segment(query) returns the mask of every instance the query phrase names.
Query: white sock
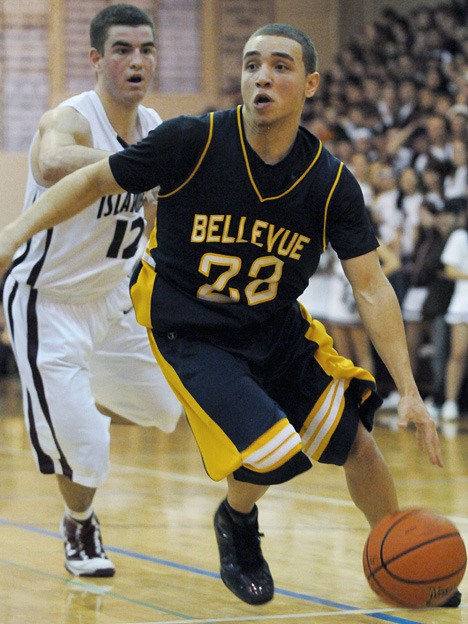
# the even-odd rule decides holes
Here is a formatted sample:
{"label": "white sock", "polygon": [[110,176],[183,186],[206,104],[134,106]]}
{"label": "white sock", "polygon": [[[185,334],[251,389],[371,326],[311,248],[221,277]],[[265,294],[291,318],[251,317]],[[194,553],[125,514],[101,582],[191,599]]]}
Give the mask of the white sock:
{"label": "white sock", "polygon": [[66,512],[69,516],[75,520],[80,522],[84,522],[90,518],[93,513],[93,507],[91,504],[85,511],[81,512],[77,512],[70,509],[66,506],[65,505]]}

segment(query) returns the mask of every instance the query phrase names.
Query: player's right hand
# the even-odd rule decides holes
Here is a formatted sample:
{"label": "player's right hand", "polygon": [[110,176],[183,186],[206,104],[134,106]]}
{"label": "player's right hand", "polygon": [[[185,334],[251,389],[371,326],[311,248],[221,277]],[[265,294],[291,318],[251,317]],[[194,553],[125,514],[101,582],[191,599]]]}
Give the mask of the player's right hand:
{"label": "player's right hand", "polygon": [[443,462],[440,444],[435,422],[431,418],[426,407],[420,396],[402,396],[398,406],[398,412],[400,419],[398,427],[405,430],[409,422],[416,427],[416,437],[420,450],[427,454],[431,463],[436,466],[443,467]]}

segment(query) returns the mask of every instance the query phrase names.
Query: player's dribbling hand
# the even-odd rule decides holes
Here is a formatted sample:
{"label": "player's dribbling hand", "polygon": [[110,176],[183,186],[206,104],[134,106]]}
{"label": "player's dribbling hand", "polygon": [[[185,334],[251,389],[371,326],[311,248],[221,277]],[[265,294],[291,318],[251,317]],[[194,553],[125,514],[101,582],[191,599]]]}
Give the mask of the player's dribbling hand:
{"label": "player's dribbling hand", "polygon": [[443,462],[439,438],[435,423],[431,418],[424,403],[420,397],[403,397],[400,400],[398,407],[398,412],[400,419],[398,424],[399,428],[406,429],[410,423],[416,427],[416,436],[419,448],[428,455],[430,462],[435,466],[443,467]]}

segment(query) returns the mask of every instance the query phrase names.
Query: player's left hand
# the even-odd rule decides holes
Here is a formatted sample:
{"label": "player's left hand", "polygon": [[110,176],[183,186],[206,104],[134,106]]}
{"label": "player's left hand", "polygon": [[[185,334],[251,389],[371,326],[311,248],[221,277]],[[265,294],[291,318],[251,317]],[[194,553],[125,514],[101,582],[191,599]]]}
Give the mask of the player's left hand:
{"label": "player's left hand", "polygon": [[425,405],[421,398],[416,396],[402,396],[398,406],[398,412],[400,419],[398,427],[405,430],[410,423],[414,425],[416,429],[416,436],[419,448],[428,455],[431,463],[443,468],[443,462],[439,438],[435,423],[431,418]]}

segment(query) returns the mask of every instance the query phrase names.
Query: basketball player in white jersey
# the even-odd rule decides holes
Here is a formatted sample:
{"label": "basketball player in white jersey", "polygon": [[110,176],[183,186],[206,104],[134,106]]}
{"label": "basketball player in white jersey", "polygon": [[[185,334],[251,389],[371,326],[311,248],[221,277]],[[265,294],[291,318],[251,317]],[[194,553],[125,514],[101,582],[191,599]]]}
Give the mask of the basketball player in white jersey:
{"label": "basketball player in white jersey", "polygon": [[[111,577],[116,569],[103,550],[99,522],[93,510],[93,499],[97,488],[105,482],[109,463],[109,417],[119,416],[144,426],[157,426],[165,432],[173,432],[182,408],[169,388],[154,360],[145,329],[136,323],[128,289],[128,276],[141,253],[145,231],[144,196],[124,193],[105,197],[78,215],[57,226],[33,236],[16,254],[4,287],[4,302],[9,332],[21,379],[25,418],[38,468],[43,474],[55,474],[66,506],[60,529],[64,540],[66,569],[76,576]],[[156,112],[141,105],[155,71],[156,59],[153,24],[148,15],[132,5],[113,5],[98,13],[92,21],[90,59],[97,78],[95,89],[73,97],[43,115],[31,148],[25,202],[26,209],[49,187],[67,174],[139,140],[162,121]]]}

